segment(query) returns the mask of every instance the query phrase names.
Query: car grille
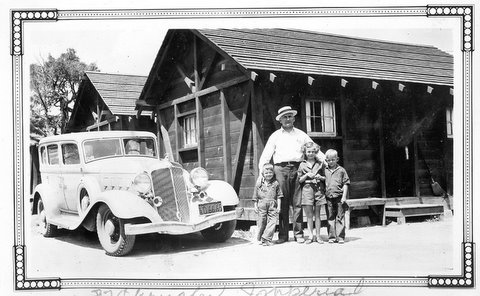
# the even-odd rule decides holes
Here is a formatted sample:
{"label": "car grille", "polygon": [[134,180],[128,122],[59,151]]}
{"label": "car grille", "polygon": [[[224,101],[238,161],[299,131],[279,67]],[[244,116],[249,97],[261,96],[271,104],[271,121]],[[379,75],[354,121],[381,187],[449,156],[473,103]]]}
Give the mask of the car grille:
{"label": "car grille", "polygon": [[161,169],[152,172],[152,178],[154,193],[155,196],[160,196],[163,201],[162,205],[158,208],[158,212],[162,219],[166,221],[173,221],[188,222],[190,218],[189,216],[188,199],[186,185],[183,178],[183,170],[179,167],[173,167],[169,168]]}

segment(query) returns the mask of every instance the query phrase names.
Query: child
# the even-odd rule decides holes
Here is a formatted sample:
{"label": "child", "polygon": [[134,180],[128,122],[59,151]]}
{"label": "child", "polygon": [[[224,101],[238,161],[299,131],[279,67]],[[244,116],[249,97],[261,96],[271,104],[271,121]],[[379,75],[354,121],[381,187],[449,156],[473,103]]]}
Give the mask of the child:
{"label": "child", "polygon": [[269,246],[273,245],[272,239],[274,233],[278,215],[281,207],[281,199],[283,198],[283,194],[280,188],[280,184],[276,179],[274,173],[273,164],[267,163],[262,166],[262,176],[259,177],[255,186],[253,195],[254,207],[255,212],[260,214],[257,223],[257,241],[264,246]]}
{"label": "child", "polygon": [[328,225],[329,243],[339,242],[339,244],[343,244],[345,239],[345,235],[344,216],[345,210],[348,206],[346,202],[350,180],[347,173],[344,168],[338,165],[338,155],[337,151],[333,149],[329,149],[326,153],[326,161],[328,165],[325,171],[326,183],[327,213]]}
{"label": "child", "polygon": [[[317,154],[320,150],[320,146],[313,142],[309,142],[303,145],[302,150],[305,159],[299,166],[297,174],[301,188],[302,200],[302,206],[307,218],[308,239],[304,242],[307,244],[314,242],[323,243],[320,236],[321,223],[320,216],[320,208],[327,203],[324,195],[325,191],[324,179],[325,181],[324,173],[325,167],[323,163],[317,158]],[[313,228],[314,206],[315,208],[315,220],[316,236],[313,236]]]}

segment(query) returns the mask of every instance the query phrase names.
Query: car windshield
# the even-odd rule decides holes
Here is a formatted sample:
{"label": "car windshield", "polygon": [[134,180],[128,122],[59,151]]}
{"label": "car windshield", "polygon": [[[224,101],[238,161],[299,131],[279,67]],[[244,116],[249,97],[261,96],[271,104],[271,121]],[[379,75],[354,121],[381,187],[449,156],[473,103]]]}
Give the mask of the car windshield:
{"label": "car windshield", "polygon": [[136,155],[156,157],[156,155],[155,142],[153,138],[144,138],[136,137],[134,138],[124,138],[123,140],[124,150],[126,155]]}
{"label": "car windshield", "polygon": [[85,161],[88,162],[96,159],[117,156],[121,156],[124,154],[128,156],[145,156],[156,157],[155,142],[153,138],[143,137],[128,137],[130,138],[117,139],[119,138],[111,139],[98,139],[85,141],[83,145],[84,151]]}

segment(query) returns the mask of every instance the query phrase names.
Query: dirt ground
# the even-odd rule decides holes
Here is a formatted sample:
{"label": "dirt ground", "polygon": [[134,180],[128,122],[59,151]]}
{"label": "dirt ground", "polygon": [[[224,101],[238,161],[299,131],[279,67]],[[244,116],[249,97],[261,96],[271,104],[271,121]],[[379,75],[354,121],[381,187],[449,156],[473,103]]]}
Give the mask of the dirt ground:
{"label": "dirt ground", "polygon": [[[73,231],[63,231],[60,236],[53,238],[45,238],[38,233],[33,222],[30,239],[27,243],[28,273],[34,277],[59,277],[63,278],[94,277],[117,277],[177,279],[244,278],[339,276],[418,276],[458,274],[457,270],[460,266],[460,254],[454,254],[453,218],[449,217],[439,221],[414,222],[401,225],[391,223],[385,227],[377,226],[353,228],[348,231],[345,244],[299,244],[293,241],[279,245],[268,247],[257,245],[253,239],[253,231],[236,230],[234,236],[225,243],[216,244],[207,242],[198,234],[181,236],[149,235],[138,237],[132,253],[125,257],[111,257],[105,255],[95,234],[83,230]],[[326,228],[322,228],[322,238],[326,240]]]}

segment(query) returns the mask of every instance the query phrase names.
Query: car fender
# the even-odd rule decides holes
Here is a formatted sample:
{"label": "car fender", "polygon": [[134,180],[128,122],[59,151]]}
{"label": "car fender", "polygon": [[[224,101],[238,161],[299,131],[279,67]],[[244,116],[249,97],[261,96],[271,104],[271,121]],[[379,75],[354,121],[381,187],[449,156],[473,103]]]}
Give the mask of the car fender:
{"label": "car fender", "polygon": [[106,204],[109,207],[113,214],[119,218],[126,219],[141,217],[146,217],[152,222],[161,222],[162,220],[155,208],[133,192],[121,190],[107,190],[93,196],[92,204],[92,208],[96,208],[96,206],[102,203]]}
{"label": "car fender", "polygon": [[209,185],[206,189],[205,192],[211,197],[222,202],[223,205],[226,206],[238,205],[239,201],[238,195],[236,193],[233,187],[229,183],[219,180],[210,180]]}
{"label": "car fender", "polygon": [[[47,219],[56,216],[60,214],[60,202],[62,201],[57,199],[59,198],[55,198],[55,191],[50,185],[42,183],[36,186],[33,194],[34,200],[34,207],[36,207],[39,198],[41,198],[43,202],[44,206],[45,212]],[[34,208],[34,213],[36,210]]]}
{"label": "car fender", "polygon": [[80,181],[77,190],[77,196],[79,196],[82,189],[85,189],[89,194],[89,195],[93,196],[97,195],[102,192],[98,181],[96,178],[89,176],[85,176],[80,179]]}

